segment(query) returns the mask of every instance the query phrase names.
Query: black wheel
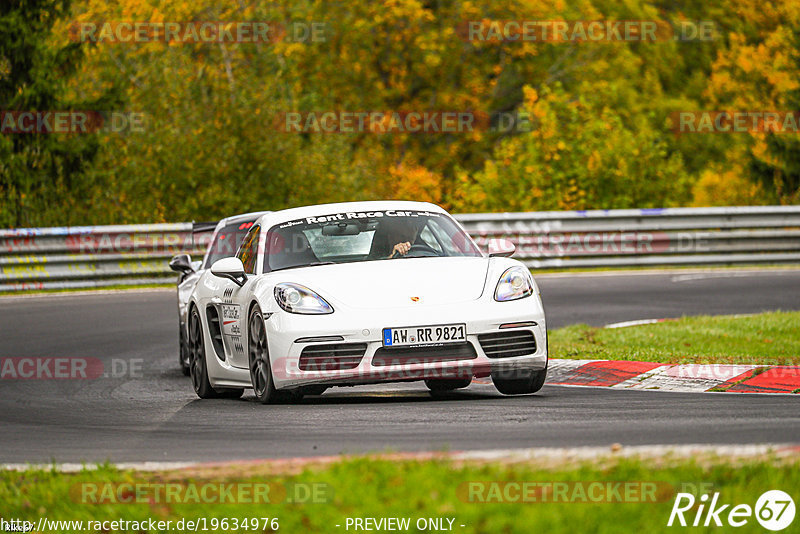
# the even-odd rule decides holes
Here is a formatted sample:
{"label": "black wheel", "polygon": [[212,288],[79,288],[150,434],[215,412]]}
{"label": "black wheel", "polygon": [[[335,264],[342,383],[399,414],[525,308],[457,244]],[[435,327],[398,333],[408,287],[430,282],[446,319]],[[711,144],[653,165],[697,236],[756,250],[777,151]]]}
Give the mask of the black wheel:
{"label": "black wheel", "polygon": [[443,392],[449,392],[458,389],[467,387],[471,384],[472,378],[445,379],[427,379],[424,381],[432,395]]}
{"label": "black wheel", "polygon": [[220,394],[210,384],[208,379],[206,355],[204,345],[204,339],[200,317],[198,310],[193,308],[190,315],[188,348],[190,353],[190,374],[193,387],[197,395],[201,398],[219,398]]}
{"label": "black wheel", "polygon": [[526,370],[508,370],[493,372],[491,373],[493,382],[496,388],[502,393],[508,395],[530,394],[539,391],[545,383],[547,372],[547,365],[544,369],[536,371]]}
{"label": "black wheel", "polygon": [[270,364],[266,333],[263,316],[257,304],[251,312],[248,324],[248,343],[249,365],[252,387],[257,398],[263,405],[279,400],[279,395],[275,388]]}
{"label": "black wheel", "polygon": [[190,376],[191,358],[191,354],[183,333],[182,328],[179,334],[179,362],[182,372],[184,376]]}

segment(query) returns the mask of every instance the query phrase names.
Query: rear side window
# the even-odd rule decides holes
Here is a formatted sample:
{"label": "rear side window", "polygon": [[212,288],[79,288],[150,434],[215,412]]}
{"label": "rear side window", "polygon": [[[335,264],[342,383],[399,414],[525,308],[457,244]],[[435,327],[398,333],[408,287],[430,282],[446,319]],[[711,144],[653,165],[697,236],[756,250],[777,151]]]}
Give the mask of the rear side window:
{"label": "rear side window", "polygon": [[249,274],[255,274],[255,269],[258,252],[260,230],[260,226],[253,226],[250,231],[246,236],[243,241],[238,252],[237,256],[242,262],[244,267],[244,271]]}
{"label": "rear side window", "polygon": [[216,261],[223,258],[235,256],[244,239],[254,224],[256,219],[237,222],[224,226],[215,235],[210,245],[203,268],[208,269]]}

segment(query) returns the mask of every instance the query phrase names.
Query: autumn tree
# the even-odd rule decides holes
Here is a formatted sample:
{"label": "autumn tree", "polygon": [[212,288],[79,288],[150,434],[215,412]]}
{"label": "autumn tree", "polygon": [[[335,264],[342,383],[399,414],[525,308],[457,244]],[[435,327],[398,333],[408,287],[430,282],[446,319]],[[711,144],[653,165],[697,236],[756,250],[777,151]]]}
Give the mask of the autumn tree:
{"label": "autumn tree", "polygon": [[[800,108],[800,81],[797,77],[800,60],[798,53],[800,42],[800,5],[790,0],[757,1],[743,0],[729,4],[736,23],[727,37],[727,42],[716,58],[705,96],[708,109],[720,109],[744,112],[766,112],[797,113]],[[794,203],[800,202],[800,146],[797,131],[768,132],[755,129],[747,133],[715,136],[728,138],[730,144],[722,168],[734,168],[752,182],[759,183],[771,202]],[[720,187],[735,187],[734,183]]]}
{"label": "autumn tree", "polygon": [[[8,17],[4,54],[16,47],[33,52],[0,62],[0,78],[6,65],[53,61],[83,54],[79,68],[13,69],[23,95],[33,95],[52,82],[53,100],[37,103],[6,87],[15,110],[40,105],[66,107],[81,102],[90,109],[109,109],[102,101],[110,88],[119,88],[127,110],[145,114],[144,131],[79,137],[3,136],[2,141],[3,224],[58,224],[68,214],[74,221],[101,223],[213,219],[239,212],[332,201],[387,198],[427,199],[458,211],[609,208],[797,201],[796,139],[786,135],[673,134],[670,117],[674,112],[723,109],[786,110],[797,109],[798,3],[787,0],[643,1],[580,0],[576,2],[511,0],[395,0],[339,2],[304,0],[268,2],[133,0],[75,0],[69,13],[64,2],[4,3],[4,12],[55,4],[61,17]],[[104,21],[256,21],[282,25],[322,23],[323,39],[315,42],[288,35],[270,42],[124,42],[79,46],[68,39],[70,25]],[[714,38],[702,40],[662,38],[655,42],[550,42],[464,37],[466,21],[658,20],[674,26],[713,21]],[[432,133],[355,131],[349,133],[285,132],[276,127],[276,118],[289,111],[472,112],[487,119],[471,130]],[[22,71],[33,72],[48,84],[18,81]],[[71,147],[81,156],[53,160],[51,154]]]}
{"label": "autumn tree", "polygon": [[[0,110],[7,112],[28,111],[107,110],[119,100],[112,87],[108,87],[95,99],[65,98],[67,80],[79,70],[83,57],[83,48],[78,42],[54,47],[50,40],[51,30],[58,19],[68,16],[70,3],[66,0],[7,0],[0,5]],[[67,224],[79,221],[74,212],[75,205],[86,191],[93,187],[86,174],[99,149],[96,135],[16,133],[10,128],[0,136],[0,226],[23,226],[41,224]]]}

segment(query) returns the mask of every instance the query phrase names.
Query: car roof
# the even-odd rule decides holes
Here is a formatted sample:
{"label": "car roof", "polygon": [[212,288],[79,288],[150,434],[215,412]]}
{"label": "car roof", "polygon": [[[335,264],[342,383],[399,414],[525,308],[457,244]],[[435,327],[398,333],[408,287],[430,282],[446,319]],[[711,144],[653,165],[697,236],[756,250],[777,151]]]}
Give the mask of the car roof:
{"label": "car roof", "polygon": [[297,207],[266,213],[258,221],[264,227],[270,227],[282,222],[300,219],[307,217],[349,212],[397,210],[426,211],[447,214],[444,209],[432,203],[426,202],[395,200],[382,200],[378,201],[364,201],[323,204]]}

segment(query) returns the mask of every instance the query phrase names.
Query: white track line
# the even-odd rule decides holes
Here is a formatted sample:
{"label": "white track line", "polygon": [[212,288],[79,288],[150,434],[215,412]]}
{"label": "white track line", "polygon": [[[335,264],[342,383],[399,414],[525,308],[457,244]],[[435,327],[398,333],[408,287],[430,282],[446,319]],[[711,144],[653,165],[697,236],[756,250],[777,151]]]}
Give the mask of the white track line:
{"label": "white track line", "polygon": [[608,324],[604,326],[604,328],[611,329],[622,328],[627,327],[644,325],[657,323],[665,321],[669,319],[644,319],[638,320],[626,321]]}
{"label": "white track line", "polygon": [[[115,463],[110,465],[123,470],[146,471],[161,471],[208,466],[219,467],[268,463],[290,463],[300,465],[307,463],[326,463],[362,457],[373,459],[387,458],[395,460],[434,459],[446,458],[456,461],[512,461],[549,460],[590,460],[609,457],[649,457],[694,458],[702,453],[725,457],[760,457],[768,454],[776,456],[800,456],[800,444],[765,443],[767,444],[715,445],[700,444],[625,446],[618,444],[607,446],[579,447],[544,447],[520,449],[504,449],[446,452],[394,453],[313,457],[281,458],[207,463],[203,462],[164,462],[160,461]],[[58,472],[68,473],[97,469],[98,465],[73,463],[55,464],[31,464],[9,463],[0,465],[0,469],[20,471],[30,469],[54,470]]]}

